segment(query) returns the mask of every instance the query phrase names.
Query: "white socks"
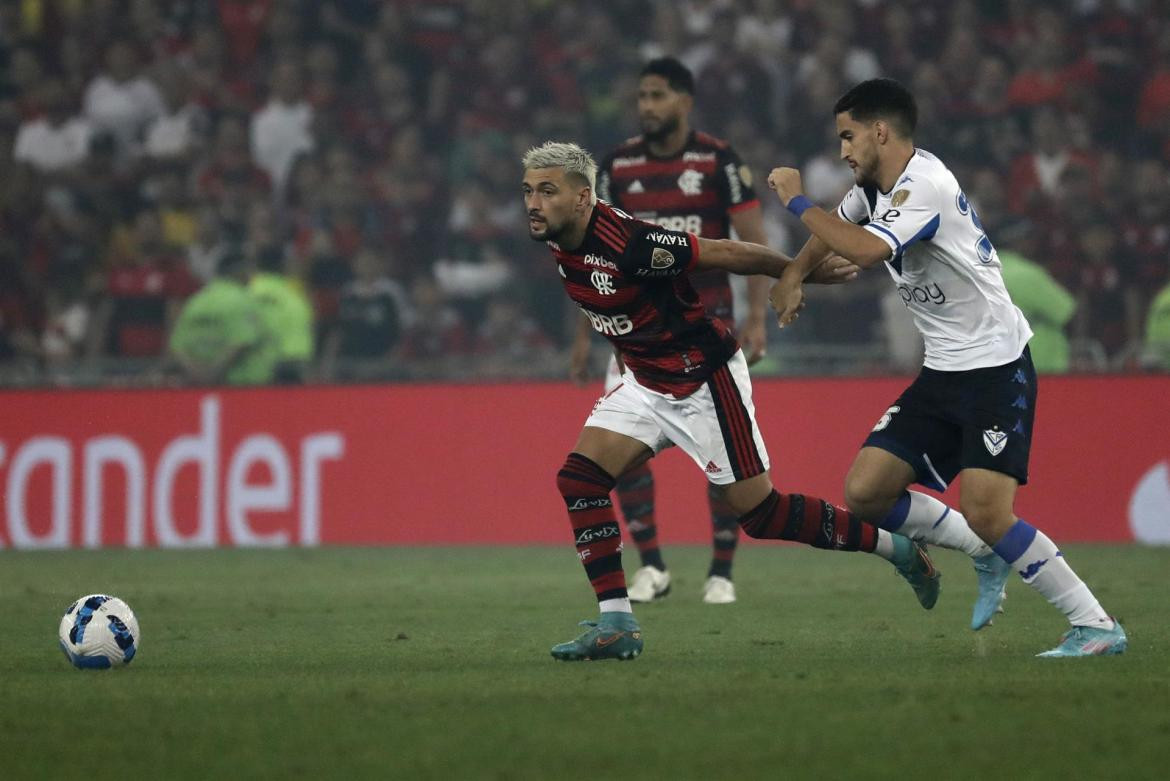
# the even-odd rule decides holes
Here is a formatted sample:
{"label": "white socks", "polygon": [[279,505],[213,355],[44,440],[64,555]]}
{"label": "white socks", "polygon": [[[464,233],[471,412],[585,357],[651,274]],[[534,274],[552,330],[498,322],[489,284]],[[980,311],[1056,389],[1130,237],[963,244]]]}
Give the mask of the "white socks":
{"label": "white socks", "polygon": [[599,612],[617,612],[632,613],[631,601],[627,598],[616,598],[604,600],[599,602]]}
{"label": "white socks", "polygon": [[1008,532],[994,547],[994,551],[1012,566],[1025,582],[1036,590],[1065,615],[1073,626],[1088,626],[1109,629],[1115,625],[1087,586],[1070,567],[1051,539],[1021,519],[1016,522]]}
{"label": "white socks", "polygon": [[993,551],[971,530],[962,514],[930,495],[907,490],[879,526],[883,529],[901,534],[917,541],[961,551],[974,558],[988,555]]}

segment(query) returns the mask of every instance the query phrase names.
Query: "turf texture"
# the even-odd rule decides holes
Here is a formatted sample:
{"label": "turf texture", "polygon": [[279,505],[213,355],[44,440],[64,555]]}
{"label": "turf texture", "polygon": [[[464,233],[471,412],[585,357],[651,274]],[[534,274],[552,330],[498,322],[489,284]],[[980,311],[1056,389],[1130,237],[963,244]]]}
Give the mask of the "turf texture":
{"label": "turf texture", "polygon": [[[943,574],[943,595],[934,611],[923,611],[889,565],[873,557],[784,546],[742,545],[735,572],[740,602],[714,607],[699,602],[708,551],[698,547],[665,550],[676,583],[669,598],[637,610],[646,637],[646,652],[634,662],[561,663],[549,658],[548,647],[577,634],[576,621],[595,616],[595,604],[571,545],[562,549],[457,548],[171,551],[0,552],[0,592],[9,608],[0,646],[0,776],[6,779],[75,778],[709,779],[802,778],[1164,778],[1170,760],[1170,550],[1129,546],[1068,546],[1067,558],[1130,632],[1130,651],[1122,657],[1066,660],[1032,658],[1057,642],[1065,620],[1019,580],[1010,582],[1006,613],[980,634],[967,629],[975,579],[966,559],[950,552],[934,553]],[[55,645],[58,618],[73,599],[92,592],[120,595],[137,611],[142,633],[139,655],[126,670],[81,672],[70,667]]]}

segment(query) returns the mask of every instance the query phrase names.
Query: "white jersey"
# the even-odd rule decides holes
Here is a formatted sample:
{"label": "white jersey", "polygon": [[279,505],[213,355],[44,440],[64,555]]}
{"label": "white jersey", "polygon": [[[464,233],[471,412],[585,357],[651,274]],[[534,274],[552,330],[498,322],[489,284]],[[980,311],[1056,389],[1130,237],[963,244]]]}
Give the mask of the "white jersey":
{"label": "white jersey", "polygon": [[979,219],[950,171],[939,159],[918,148],[889,193],[882,193],[875,187],[853,186],[837,209],[839,217],[863,227],[886,242],[894,253],[885,263],[925,342],[925,365],[933,370],[958,371],[1002,365],[1018,359],[1033,333],[1023,313],[1012,302],[1003,282],[999,258]]}

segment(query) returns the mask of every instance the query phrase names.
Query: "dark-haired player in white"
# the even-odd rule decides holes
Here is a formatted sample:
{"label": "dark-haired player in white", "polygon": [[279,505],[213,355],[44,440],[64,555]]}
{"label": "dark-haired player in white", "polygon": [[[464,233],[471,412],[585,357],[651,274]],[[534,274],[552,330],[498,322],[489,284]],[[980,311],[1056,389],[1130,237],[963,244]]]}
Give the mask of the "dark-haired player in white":
{"label": "dark-haired player in white", "polygon": [[[864,444],[846,478],[846,503],[855,514],[920,541],[963,550],[973,557],[981,586],[971,626],[977,630],[989,623],[1003,596],[1003,583],[1011,569],[1068,617],[1071,626],[1057,646],[1039,656],[1056,657],[1120,654],[1127,648],[1127,637],[1045,534],[1014,514],[1016,488],[1026,483],[1038,381],[1027,346],[1032,330],[1004,288],[998,256],[979,219],[950,170],[933,155],[913,145],[918,110],[912,95],[896,80],[876,79],[857,84],[834,107],[842,157],[854,171],[856,184],[833,215],[813,205],[802,193],[799,171],[791,168],[775,168],[767,180],[782,202],[813,234],[770,294],[782,325],[794,315],[802,303],[801,281],[832,251],[865,268],[884,263],[926,343],[925,365],[915,382],[885,411]],[[961,477],[960,515],[929,495],[906,490],[915,482],[941,490],[957,476]]]}
{"label": "dark-haired player in white", "polygon": [[[776,492],[769,478],[767,453],[756,420],[746,360],[727,324],[708,315],[689,280],[689,274],[710,269],[778,278],[791,260],[765,246],[730,240],[710,240],[638,220],[595,198],[597,165],[586,151],[573,144],[549,142],[525,154],[522,188],[531,239],[548,242],[566,291],[594,327],[619,351],[625,368],[621,384],[597,401],[576,443],[557,475],[557,486],[565,502],[580,559],[597,597],[601,616],[575,639],[553,647],[551,655],[561,660],[631,659],[643,650],[642,633],[633,615],[621,563],[621,534],[610,496],[617,477],[671,444],[681,447],[723,492],[746,534],[756,538],[794,540],[825,549],[874,552],[891,561],[914,589],[921,604],[929,610],[938,598],[938,575],[923,548],[907,538],[861,521],[851,512],[814,497]],[[833,258],[812,271],[825,281],[841,281],[855,270]]]}

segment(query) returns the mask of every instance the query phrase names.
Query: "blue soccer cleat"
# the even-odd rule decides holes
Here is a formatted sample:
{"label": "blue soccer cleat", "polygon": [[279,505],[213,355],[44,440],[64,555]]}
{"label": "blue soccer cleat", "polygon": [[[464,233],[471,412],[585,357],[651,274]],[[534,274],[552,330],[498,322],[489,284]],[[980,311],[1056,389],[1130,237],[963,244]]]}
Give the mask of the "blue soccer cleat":
{"label": "blue soccer cleat", "polygon": [[911,586],[922,607],[928,610],[934,607],[939,595],[941,574],[935,567],[927,554],[925,546],[899,534],[892,534],[895,551],[893,561],[896,570]]}
{"label": "blue soccer cleat", "polygon": [[1003,612],[1002,603],[1006,596],[1005,585],[1011,570],[1011,565],[994,552],[973,560],[978,582],[978,593],[971,619],[971,629],[977,631],[991,623],[996,612]]}
{"label": "blue soccer cleat", "polygon": [[632,613],[618,612],[603,612],[598,621],[582,621],[579,625],[587,627],[586,631],[573,640],[553,646],[550,654],[559,661],[584,661],[610,659],[629,660],[636,658],[643,650],[642,632]]}
{"label": "blue soccer cleat", "polygon": [[1127,649],[1128,641],[1126,634],[1120,623],[1115,620],[1113,628],[1108,629],[1086,626],[1074,626],[1062,636],[1060,644],[1054,648],[1036,655],[1045,658],[1100,656],[1122,654]]}

